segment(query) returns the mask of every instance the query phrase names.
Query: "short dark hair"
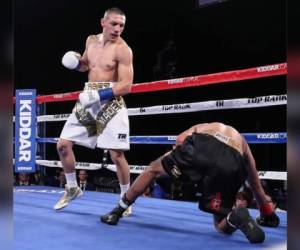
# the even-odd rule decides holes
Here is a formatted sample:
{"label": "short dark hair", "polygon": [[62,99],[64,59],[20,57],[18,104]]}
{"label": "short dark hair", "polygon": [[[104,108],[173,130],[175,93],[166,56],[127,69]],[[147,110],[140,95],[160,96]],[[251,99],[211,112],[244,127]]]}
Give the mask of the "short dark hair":
{"label": "short dark hair", "polygon": [[241,191],[237,193],[235,198],[238,199],[242,199],[247,201],[249,207],[251,204],[252,198],[250,194],[248,192],[244,191]]}
{"label": "short dark hair", "polygon": [[112,7],[112,8],[107,9],[104,14],[104,18],[105,17],[109,14],[113,13],[125,16],[125,14],[120,8],[116,7]]}

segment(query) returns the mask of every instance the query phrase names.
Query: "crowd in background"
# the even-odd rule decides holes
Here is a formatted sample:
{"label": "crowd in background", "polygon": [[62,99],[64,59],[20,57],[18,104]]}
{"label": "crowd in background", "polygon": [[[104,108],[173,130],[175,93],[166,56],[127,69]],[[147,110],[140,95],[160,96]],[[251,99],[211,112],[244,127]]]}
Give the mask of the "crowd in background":
{"label": "crowd in background", "polygon": [[[168,178],[162,178],[156,180],[145,192],[143,196],[146,197],[177,200],[188,201],[197,201],[201,193],[201,188],[195,183],[184,183],[180,181],[173,182]],[[120,192],[117,178],[112,174],[107,174],[105,175],[97,173],[97,171],[77,170],[77,178],[78,184],[83,191],[93,191],[114,193],[118,193]],[[48,175],[46,176],[39,173],[20,173],[15,175],[14,186],[26,186],[37,185],[64,188],[66,181],[64,173],[61,168],[56,168],[51,171],[48,170]],[[268,196],[269,201],[273,203],[276,209],[287,210],[287,189],[285,181],[267,180],[262,180],[263,186]],[[235,206],[244,206],[250,208],[256,208],[256,203],[252,193],[245,183],[236,196],[236,202]],[[133,173],[131,176],[131,183],[138,175]]]}

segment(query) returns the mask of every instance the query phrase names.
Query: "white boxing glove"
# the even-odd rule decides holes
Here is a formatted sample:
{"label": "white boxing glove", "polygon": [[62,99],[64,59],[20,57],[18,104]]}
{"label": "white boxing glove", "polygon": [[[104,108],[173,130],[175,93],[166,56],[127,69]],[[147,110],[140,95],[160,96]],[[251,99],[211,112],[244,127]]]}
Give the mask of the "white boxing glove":
{"label": "white boxing glove", "polygon": [[65,53],[62,59],[62,64],[67,68],[72,70],[74,69],[78,69],[80,66],[80,62],[78,56],[75,55],[80,55],[76,52],[72,51],[69,51]]}
{"label": "white boxing glove", "polygon": [[100,98],[99,94],[97,90],[85,90],[79,94],[79,100],[81,104],[84,109],[91,107],[93,104],[98,103],[100,104]]}

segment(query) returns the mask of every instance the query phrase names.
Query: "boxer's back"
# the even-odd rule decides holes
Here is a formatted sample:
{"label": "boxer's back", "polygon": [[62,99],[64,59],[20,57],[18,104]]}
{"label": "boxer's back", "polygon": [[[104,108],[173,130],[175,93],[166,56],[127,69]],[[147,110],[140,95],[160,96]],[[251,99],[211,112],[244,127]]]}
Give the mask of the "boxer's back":
{"label": "boxer's back", "polygon": [[[230,145],[231,146],[234,146],[242,155],[243,153],[243,145],[245,142],[243,138],[239,132],[234,128],[225,124],[217,122],[212,122],[214,123],[209,123],[199,124],[194,127],[194,131],[197,133],[207,133],[212,134],[218,139],[223,142]],[[233,144],[235,145],[231,145],[229,144]]]}

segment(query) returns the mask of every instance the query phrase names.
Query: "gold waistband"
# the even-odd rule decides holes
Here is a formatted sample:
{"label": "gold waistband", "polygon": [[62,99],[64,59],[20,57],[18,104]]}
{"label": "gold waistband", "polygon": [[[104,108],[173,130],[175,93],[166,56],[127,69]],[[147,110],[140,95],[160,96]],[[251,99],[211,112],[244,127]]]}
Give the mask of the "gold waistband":
{"label": "gold waistband", "polygon": [[243,154],[242,151],[242,147],[240,143],[238,143],[230,137],[218,131],[214,130],[206,130],[200,133],[212,135],[213,136],[220,141],[232,147],[241,153],[241,155]]}
{"label": "gold waistband", "polygon": [[110,82],[86,82],[85,85],[84,90],[97,90],[105,88],[111,87],[112,83]]}

